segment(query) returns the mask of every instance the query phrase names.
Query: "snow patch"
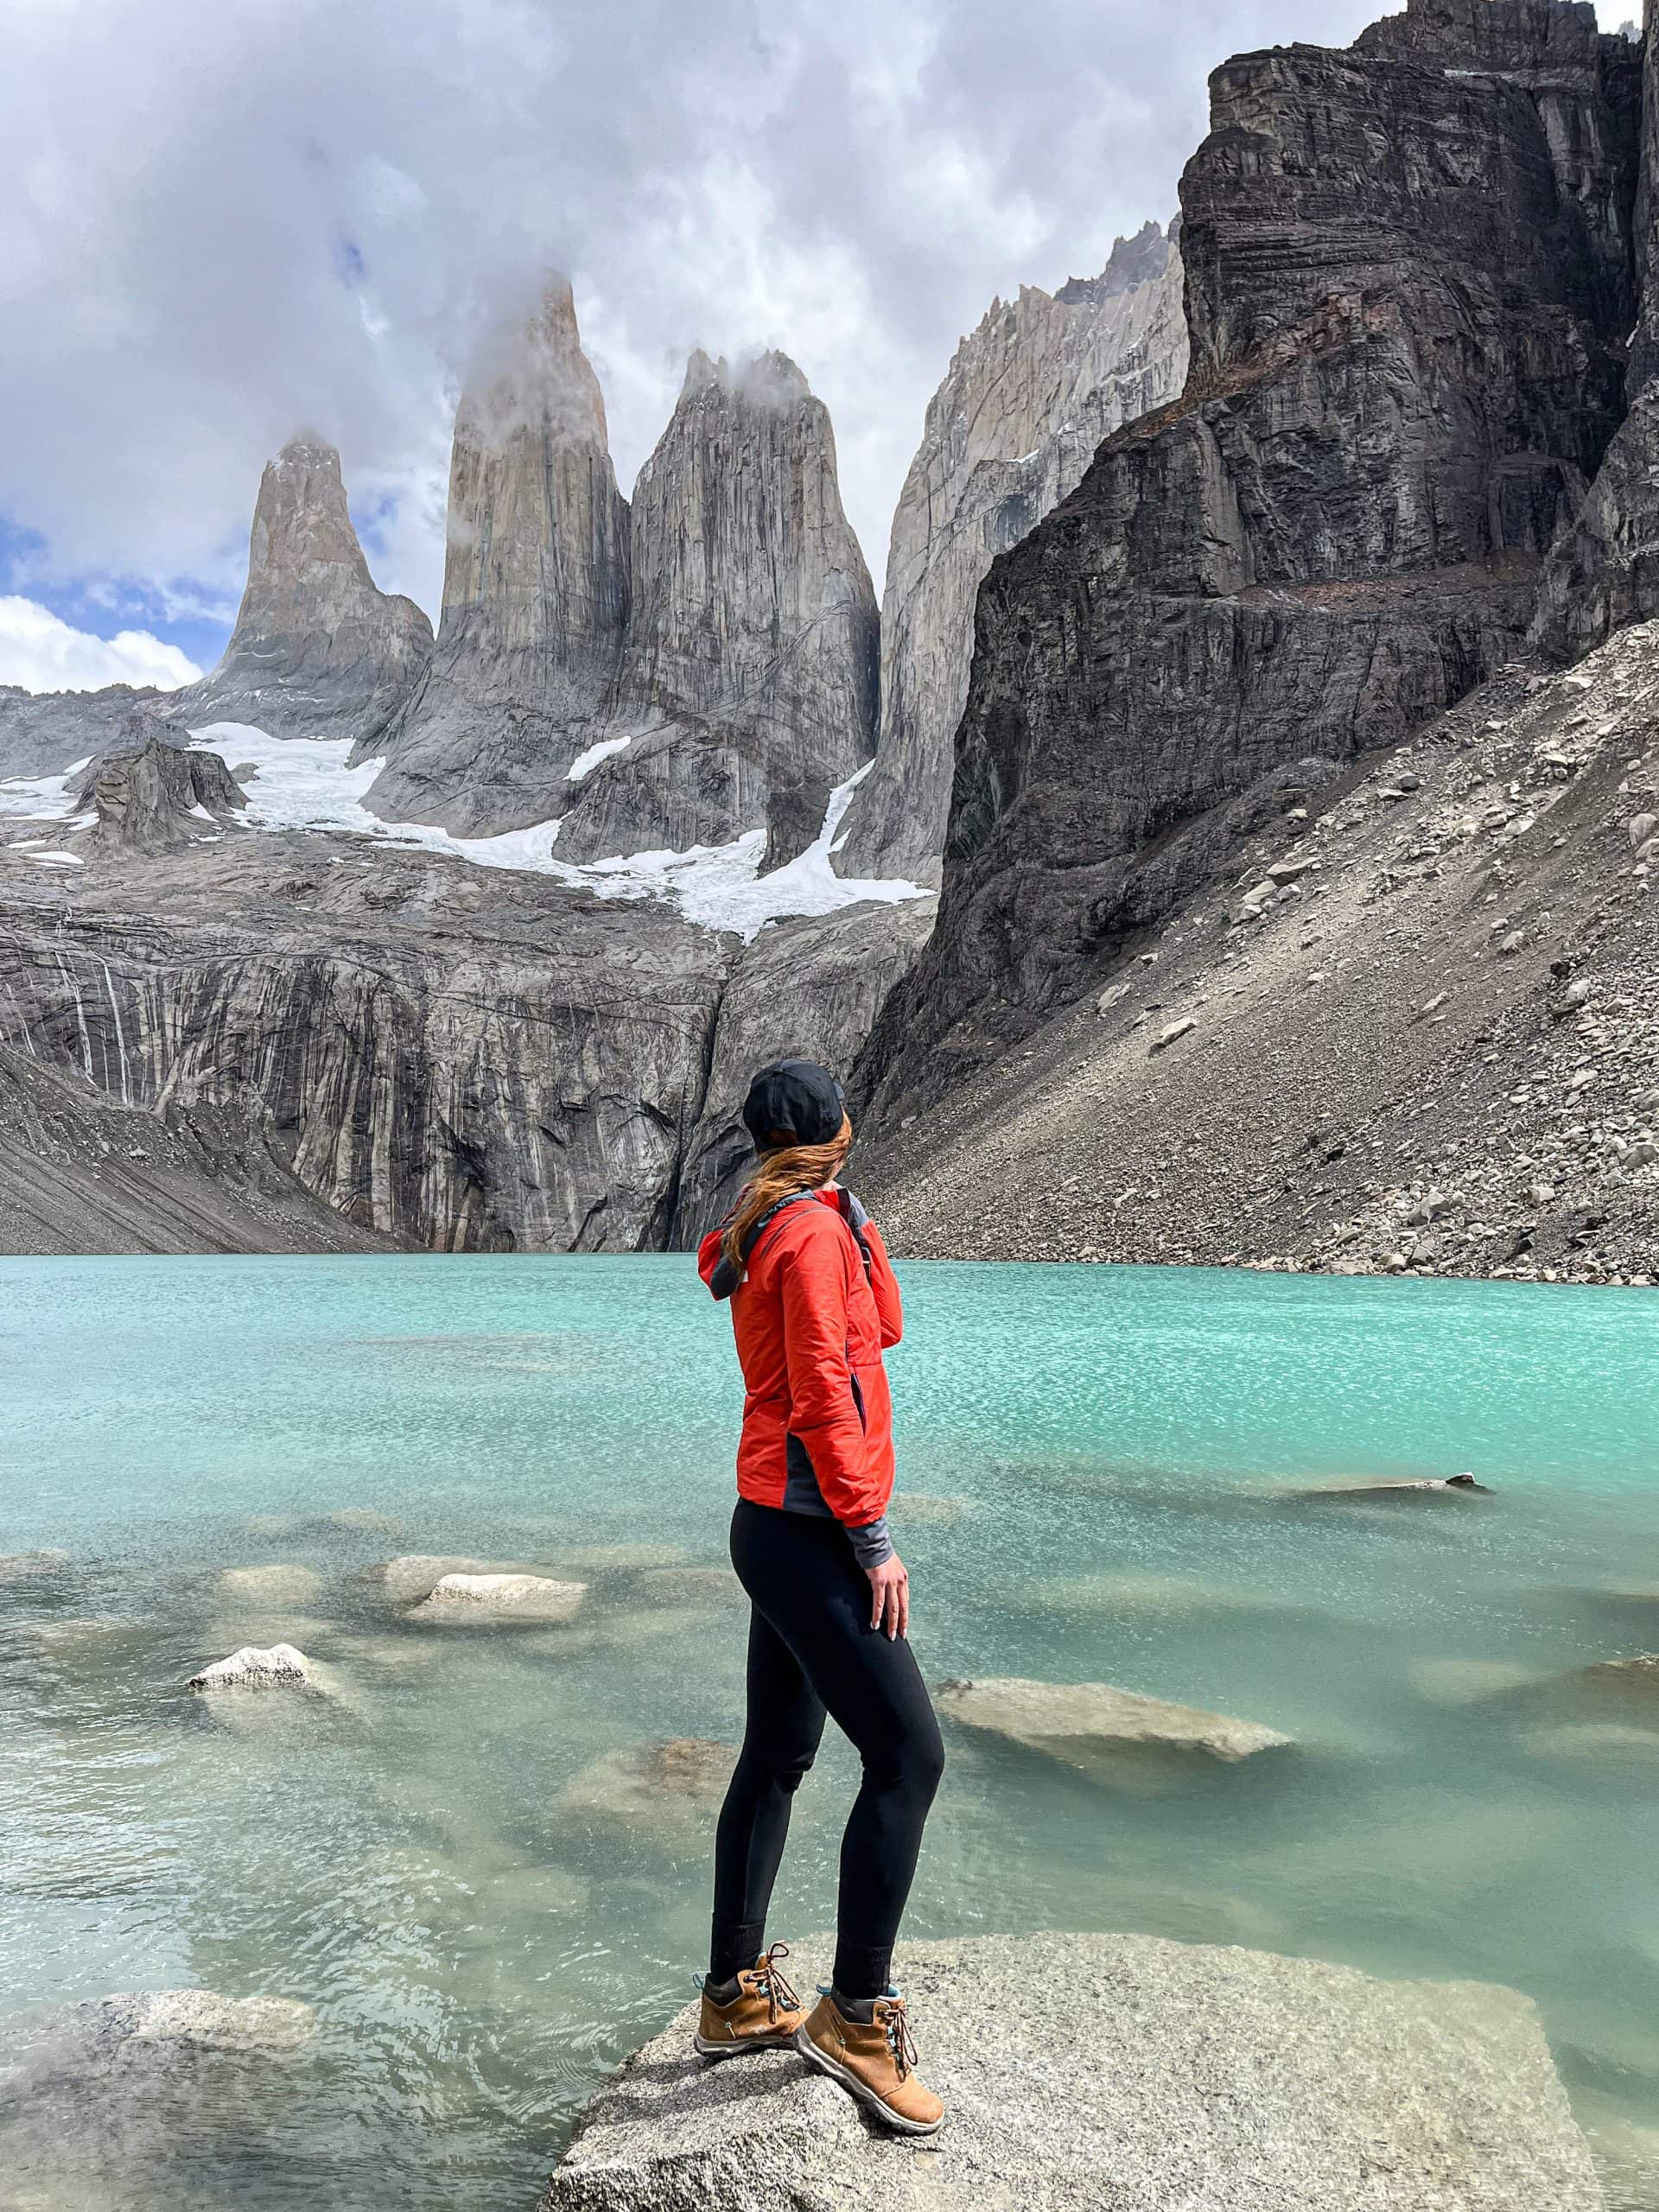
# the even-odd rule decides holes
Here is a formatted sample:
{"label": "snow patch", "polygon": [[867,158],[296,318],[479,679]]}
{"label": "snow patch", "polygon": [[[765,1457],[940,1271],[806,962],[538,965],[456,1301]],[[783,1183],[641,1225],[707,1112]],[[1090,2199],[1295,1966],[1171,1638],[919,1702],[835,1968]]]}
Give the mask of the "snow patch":
{"label": "snow patch", "polygon": [[[752,938],[769,921],[800,915],[823,915],[867,899],[893,903],[928,894],[907,880],[841,880],[830,864],[836,837],[855,791],[874,764],[868,764],[831,795],[819,837],[796,859],[766,876],[760,875],[766,836],[757,830],[725,846],[620,856],[577,867],[554,858],[558,819],[489,837],[461,838],[431,825],[386,823],[370,812],[362,802],[385,764],[379,758],[351,766],[352,740],[276,739],[252,725],[220,722],[191,732],[195,748],[219,752],[248,791],[247,822],[251,828],[273,831],[316,830],[360,836],[383,846],[442,853],[480,866],[549,874],[568,885],[607,899],[669,899],[692,923]],[[628,741],[612,740],[590,749],[584,760]]]}
{"label": "snow patch", "polygon": [[633,741],[631,734],[598,741],[577,757],[567,772],[567,780],[573,783],[581,782],[605,759],[627,747]]}
{"label": "snow patch", "polygon": [[92,763],[90,754],[59,775],[29,779],[15,778],[0,781],[0,816],[39,820],[65,819],[70,816],[72,802],[70,787]]}

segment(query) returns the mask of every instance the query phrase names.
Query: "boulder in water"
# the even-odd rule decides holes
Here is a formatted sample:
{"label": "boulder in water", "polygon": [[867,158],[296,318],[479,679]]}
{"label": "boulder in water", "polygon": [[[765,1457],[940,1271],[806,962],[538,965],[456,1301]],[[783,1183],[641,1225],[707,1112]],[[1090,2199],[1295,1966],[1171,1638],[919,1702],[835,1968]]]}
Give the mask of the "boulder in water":
{"label": "boulder in water", "polygon": [[221,1593],[239,1601],[251,1600],[280,1605],[310,1601],[321,1591],[322,1577],[314,1569],[298,1563],[275,1563],[267,1566],[229,1569],[219,1574],[218,1586]]}
{"label": "boulder in water", "polygon": [[24,1553],[0,1555],[0,1584],[26,1580],[54,1573],[69,1563],[71,1554],[62,1549],[41,1549]]}
{"label": "boulder in water", "polygon": [[428,1596],[443,1577],[452,1574],[481,1575],[524,1572],[522,1568],[479,1559],[458,1556],[405,1554],[385,1562],[378,1571],[391,1598],[403,1604]]}
{"label": "boulder in water", "polygon": [[543,1621],[570,1619],[579,1609],[588,1588],[581,1582],[564,1582],[524,1573],[451,1573],[441,1578],[415,1611],[423,1618],[453,1620],[483,1612],[507,1612]]}
{"label": "boulder in water", "polygon": [[[1453,2204],[1479,2212],[1602,2212],[1602,2190],[1529,2000],[1481,1984],[1385,1983],[1342,1966],[1139,1936],[1049,1934],[905,1945],[900,1961],[929,2081],[948,2101],[944,2130],[918,2148],[885,2136],[836,2086],[784,2052],[746,2058],[741,2083],[694,2056],[691,2007],[633,2056],[591,2101],[543,2199],[542,2212],[875,2211],[897,2205],[959,2212],[1014,2204],[1097,2212],[1408,2212]],[[808,1985],[830,1955],[823,1942],[803,1947]]]}
{"label": "boulder in water", "polygon": [[572,1777],[560,1791],[557,1802],[563,1810],[629,1830],[648,1831],[666,1827],[701,1826],[713,1818],[722,1801],[737,1758],[737,1745],[708,1739],[675,1738],[635,1745],[604,1755]]}
{"label": "boulder in water", "polygon": [[1020,1678],[945,1681],[935,1693],[941,1713],[963,1725],[1001,1736],[1086,1772],[1097,1771],[1124,1753],[1166,1752],[1199,1755],[1230,1764],[1262,1751],[1286,1747],[1291,1740],[1270,1728],[1206,1711],[1169,1703],[1102,1683],[1058,1684]]}
{"label": "boulder in water", "polygon": [[312,1682],[312,1663],[291,1644],[279,1643],[265,1649],[247,1644],[191,1678],[187,1687],[197,1691],[213,1691],[235,1688],[305,1688]]}
{"label": "boulder in water", "polygon": [[162,2044],[271,2057],[287,2056],[303,2049],[314,2038],[317,2024],[314,2008],[298,2000],[267,1996],[231,1999],[211,1991],[193,1989],[116,1994],[73,2008],[72,2018],[87,2031],[94,2044],[105,2049],[122,2044]]}
{"label": "boulder in water", "polygon": [[1294,1494],[1300,1498],[1386,1503],[1414,1499],[1458,1498],[1493,1494],[1490,1487],[1478,1482],[1471,1472],[1465,1472],[1447,1478],[1425,1478],[1322,1484],[1299,1490]]}

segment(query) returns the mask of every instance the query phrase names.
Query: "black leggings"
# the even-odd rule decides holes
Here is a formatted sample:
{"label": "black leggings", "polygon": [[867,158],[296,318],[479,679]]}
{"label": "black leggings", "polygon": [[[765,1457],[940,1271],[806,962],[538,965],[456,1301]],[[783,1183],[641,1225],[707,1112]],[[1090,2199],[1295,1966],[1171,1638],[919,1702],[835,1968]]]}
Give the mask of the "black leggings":
{"label": "black leggings", "polygon": [[740,1501],[731,1527],[731,1557],[753,1605],[747,1659],[747,1715],[744,1744],[718,1821],[710,1978],[723,1982],[753,1963],[764,1943],[766,1916],[787,1834],[792,1796],[814,1759],[828,1713],[860,1751],[864,1774],[842,1842],[835,1987],[848,1998],[875,1997],[889,1986],[893,1946],[914,1873],[925,1822],[943,1773],[944,1749],[929,1696],[908,1642],[871,1629],[871,1587],[837,1522]]}

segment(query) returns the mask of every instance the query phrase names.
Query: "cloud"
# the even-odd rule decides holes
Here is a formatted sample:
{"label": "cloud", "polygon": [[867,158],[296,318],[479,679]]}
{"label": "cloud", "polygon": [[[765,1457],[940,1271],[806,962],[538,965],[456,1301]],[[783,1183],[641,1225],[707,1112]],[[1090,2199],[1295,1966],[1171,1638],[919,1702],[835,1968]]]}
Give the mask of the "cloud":
{"label": "cloud", "polygon": [[10,183],[0,213],[0,410],[29,431],[0,449],[0,512],[45,539],[48,578],[111,574],[138,588],[235,595],[262,462],[300,423],[339,442],[354,503],[372,516],[378,580],[435,607],[442,556],[441,497],[458,377],[481,329],[532,296],[549,266],[567,268],[607,403],[619,479],[626,489],[664,427],[693,346],[732,358],[776,346],[798,359],[835,419],[847,505],[879,578],[893,505],[933,386],[994,294],[1099,269],[1116,234],[1173,212],[1179,168],[1205,130],[1206,72],[1233,51],[1298,38],[1343,43],[1390,0],[1025,0],[1014,30],[1002,0],[22,0],[9,12],[0,112]]}
{"label": "cloud", "polygon": [[15,595],[0,596],[0,683],[22,687],[25,691],[93,690],[114,683],[172,690],[197,680],[202,672],[181,651],[144,631],[124,630],[107,639],[76,628],[32,600]]}

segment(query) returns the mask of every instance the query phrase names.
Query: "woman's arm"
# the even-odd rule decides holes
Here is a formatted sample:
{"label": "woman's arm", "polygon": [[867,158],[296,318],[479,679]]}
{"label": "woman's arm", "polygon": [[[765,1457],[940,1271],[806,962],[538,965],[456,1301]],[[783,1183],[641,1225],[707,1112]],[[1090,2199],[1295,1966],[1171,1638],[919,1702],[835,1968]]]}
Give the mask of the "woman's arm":
{"label": "woman's arm", "polygon": [[790,1432],[804,1444],[825,1503],[837,1520],[859,1529],[879,1516],[882,1500],[872,1495],[868,1449],[847,1357],[848,1265],[852,1251],[826,1213],[823,1225],[780,1256],[778,1278],[784,1306],[784,1358],[789,1372]]}

